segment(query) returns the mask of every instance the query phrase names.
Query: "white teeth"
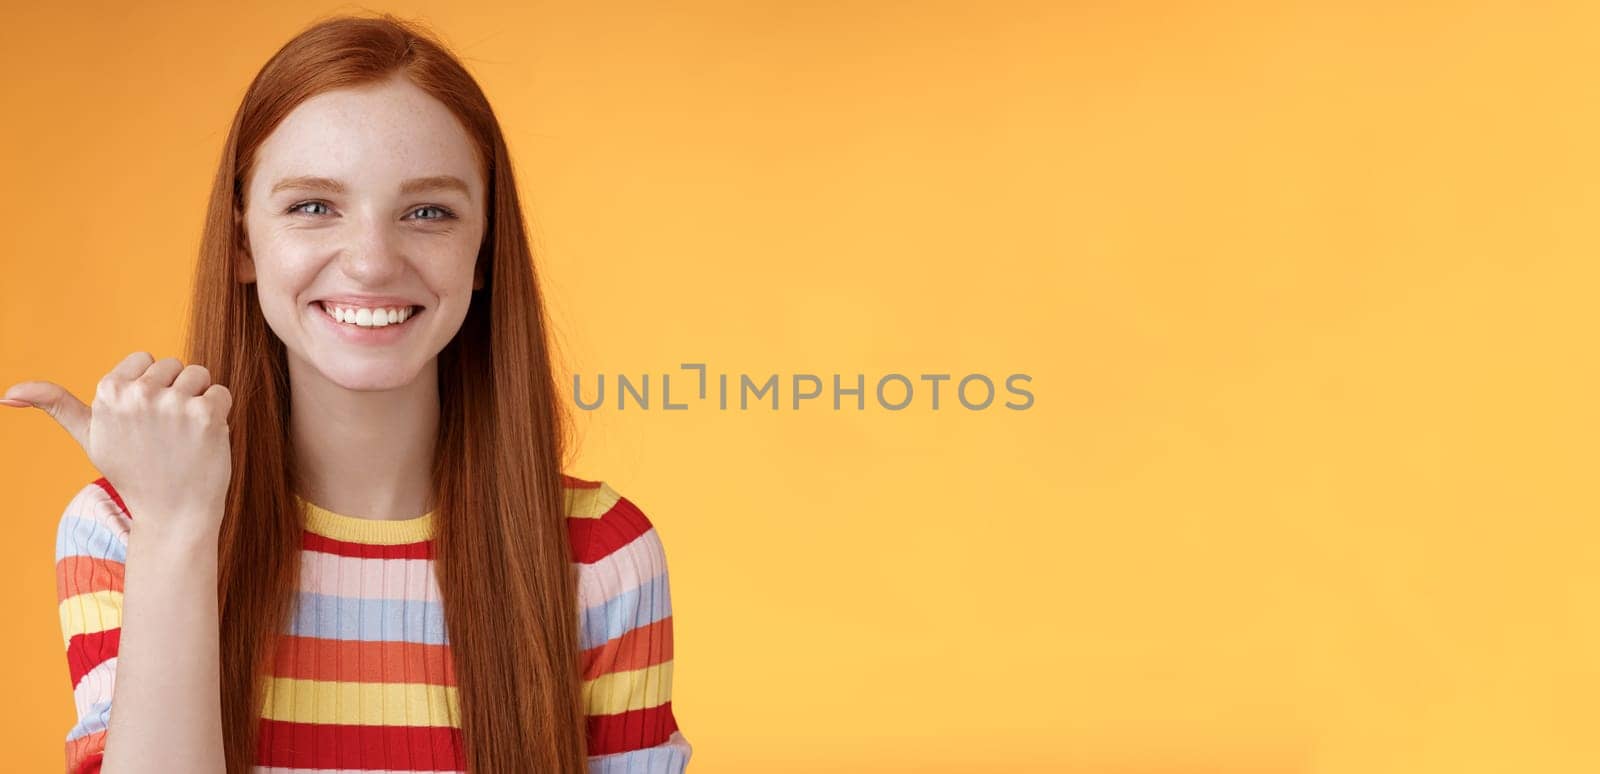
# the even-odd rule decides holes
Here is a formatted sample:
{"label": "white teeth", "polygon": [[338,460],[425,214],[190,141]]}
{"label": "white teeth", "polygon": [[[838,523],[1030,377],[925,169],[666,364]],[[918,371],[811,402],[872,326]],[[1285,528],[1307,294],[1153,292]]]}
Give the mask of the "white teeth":
{"label": "white teeth", "polygon": [[323,305],[324,310],[338,322],[365,327],[382,327],[403,322],[414,314],[415,307],[366,308]]}

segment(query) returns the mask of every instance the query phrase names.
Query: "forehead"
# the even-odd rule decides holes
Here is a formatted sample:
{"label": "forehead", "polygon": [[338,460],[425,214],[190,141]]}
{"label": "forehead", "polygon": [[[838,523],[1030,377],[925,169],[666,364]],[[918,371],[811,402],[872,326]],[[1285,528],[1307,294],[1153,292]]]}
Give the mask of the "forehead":
{"label": "forehead", "polygon": [[380,83],[319,93],[297,105],[268,136],[257,151],[250,184],[253,195],[265,192],[276,180],[286,176],[308,175],[341,179],[356,190],[394,192],[402,180],[443,174],[454,175],[469,182],[474,200],[481,200],[482,186],[476,153],[469,134],[452,112],[442,103],[402,77]]}

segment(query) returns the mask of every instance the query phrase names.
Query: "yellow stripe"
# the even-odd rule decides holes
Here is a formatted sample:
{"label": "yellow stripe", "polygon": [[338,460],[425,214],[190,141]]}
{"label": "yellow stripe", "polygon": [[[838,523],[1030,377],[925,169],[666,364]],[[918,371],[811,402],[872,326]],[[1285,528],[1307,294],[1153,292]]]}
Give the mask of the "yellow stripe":
{"label": "yellow stripe", "polygon": [[566,515],[575,518],[600,518],[620,499],[620,495],[605,482],[601,481],[598,488],[566,488]]}
{"label": "yellow stripe", "polygon": [[73,595],[61,601],[58,607],[64,647],[68,646],[72,636],[109,630],[121,626],[122,616],[123,592],[114,590],[100,590]]}
{"label": "yellow stripe", "polygon": [[[406,544],[426,540],[434,536],[437,530],[438,510],[417,517],[395,520],[360,518],[337,513],[294,494],[303,511],[306,530],[339,540],[384,545]],[[602,480],[596,488],[564,487],[566,516],[578,518],[601,518],[620,498],[620,494]]]}
{"label": "yellow stripe", "polygon": [[337,540],[378,545],[400,545],[424,541],[435,535],[438,510],[415,517],[393,520],[355,517],[334,512],[294,494],[304,513],[304,525],[308,531]]}
{"label": "yellow stripe", "polygon": [[588,714],[611,714],[657,706],[670,699],[673,661],[669,660],[658,664],[636,670],[610,673],[584,682],[582,686],[584,705]]}
{"label": "yellow stripe", "polygon": [[367,683],[313,680],[273,677],[266,682],[261,717],[272,720],[305,723],[326,723],[371,725],[460,726],[460,713],[457,687],[411,683]]}

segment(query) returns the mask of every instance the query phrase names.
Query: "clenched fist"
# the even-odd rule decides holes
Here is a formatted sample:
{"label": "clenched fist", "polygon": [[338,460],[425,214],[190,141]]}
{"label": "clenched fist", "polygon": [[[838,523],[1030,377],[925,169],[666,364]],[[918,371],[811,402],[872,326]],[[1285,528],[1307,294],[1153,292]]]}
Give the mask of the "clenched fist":
{"label": "clenched fist", "polygon": [[19,407],[34,406],[50,414],[85,451],[92,465],[111,482],[134,518],[134,529],[189,537],[217,535],[232,472],[228,420],[233,398],[225,386],[213,383],[207,368],[198,364],[183,365],[176,357],[155,361],[147,351],[128,355],[98,382],[92,404],[87,406],[60,385],[46,381],[20,382],[6,390],[0,404]]}

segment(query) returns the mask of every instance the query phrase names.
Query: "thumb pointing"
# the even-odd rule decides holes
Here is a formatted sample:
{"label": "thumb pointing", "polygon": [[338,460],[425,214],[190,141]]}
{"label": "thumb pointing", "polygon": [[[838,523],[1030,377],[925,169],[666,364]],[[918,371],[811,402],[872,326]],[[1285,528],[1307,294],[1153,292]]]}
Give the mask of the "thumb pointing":
{"label": "thumb pointing", "polygon": [[16,384],[5,391],[3,398],[7,405],[27,404],[43,410],[65,429],[78,444],[87,452],[89,447],[90,408],[60,385],[46,381],[30,381]]}

